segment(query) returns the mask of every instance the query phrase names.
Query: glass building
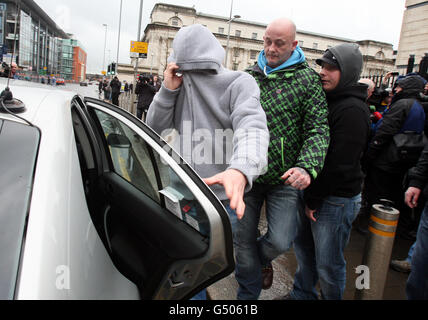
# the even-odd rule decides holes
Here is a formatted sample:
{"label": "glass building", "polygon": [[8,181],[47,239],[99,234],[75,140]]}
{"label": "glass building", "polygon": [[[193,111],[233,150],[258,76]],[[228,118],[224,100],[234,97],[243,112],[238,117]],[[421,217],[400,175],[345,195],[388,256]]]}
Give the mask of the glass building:
{"label": "glass building", "polygon": [[[16,62],[25,75],[29,75],[33,78],[37,78],[40,76],[53,74],[59,77],[65,78],[61,73],[63,68],[62,64],[65,63],[64,67],[68,74],[68,62],[63,60],[63,55],[62,50],[65,49],[69,55],[69,47],[63,45],[64,39],[68,40],[69,36],[57,26],[55,22],[32,0],[10,1],[4,0],[0,0],[0,59],[9,63]],[[16,40],[14,36],[16,33]]]}

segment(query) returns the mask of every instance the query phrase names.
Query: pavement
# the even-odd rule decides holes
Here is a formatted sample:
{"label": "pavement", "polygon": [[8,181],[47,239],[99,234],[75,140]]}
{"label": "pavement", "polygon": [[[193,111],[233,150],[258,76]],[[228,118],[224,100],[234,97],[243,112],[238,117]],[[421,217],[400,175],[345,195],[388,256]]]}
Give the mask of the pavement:
{"label": "pavement", "polygon": [[[293,286],[293,278],[297,268],[297,263],[294,252],[292,249],[273,261],[274,275],[274,280],[271,289],[262,291],[259,300],[270,300],[279,299],[291,291]],[[347,262],[347,281],[344,296],[344,300],[354,300],[356,279],[360,274],[356,273],[355,269],[362,264],[363,254],[366,241],[366,237],[352,229],[350,241],[345,251],[345,258]],[[389,268],[384,292],[383,300],[406,300],[405,290],[408,274],[398,272]],[[232,274],[206,289],[211,300],[236,300],[236,296],[238,285],[233,274]],[[394,243],[391,259],[404,259],[407,255],[409,249],[414,242],[396,236]],[[266,230],[266,220],[263,213],[259,228],[262,235]]]}

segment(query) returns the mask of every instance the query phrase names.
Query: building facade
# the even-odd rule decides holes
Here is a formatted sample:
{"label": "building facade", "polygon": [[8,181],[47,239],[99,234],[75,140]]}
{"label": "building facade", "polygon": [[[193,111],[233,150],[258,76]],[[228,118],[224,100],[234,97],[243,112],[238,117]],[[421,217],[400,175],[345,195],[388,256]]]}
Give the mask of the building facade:
{"label": "building facade", "polygon": [[405,4],[406,8],[404,13],[396,64],[397,68],[402,74],[406,72],[410,55],[415,55],[415,64],[414,71],[419,71],[419,63],[428,51],[428,1],[424,0],[406,0]]}
{"label": "building facade", "polygon": [[[32,0],[0,0],[0,58],[7,63],[16,62],[19,67],[20,71],[23,75],[38,79],[39,77],[52,74],[70,81],[82,81],[79,79],[85,79],[84,73],[86,72],[86,55],[80,43],[74,39],[70,39],[70,35],[66,33]],[[75,50],[76,46],[82,50]],[[16,33],[16,40],[14,36]]]}
{"label": "building facade", "polygon": [[73,35],[69,34],[70,39],[62,39],[62,48],[60,57],[61,73],[62,77],[67,81],[81,82],[85,80],[86,76],[87,54],[79,40],[73,39]]}
{"label": "building facade", "polygon": [[[256,63],[259,52],[263,49],[263,37],[267,24],[237,19],[229,23],[229,18],[197,12],[194,7],[186,7],[161,3],[157,3],[151,13],[150,22],[147,26],[142,41],[149,43],[147,59],[140,59],[139,65],[147,72],[151,72],[155,74],[162,74],[167,64],[167,59],[172,51],[172,42],[176,34],[181,27],[193,24],[201,24],[207,27],[221,43],[225,50],[229,48],[225,65],[229,68],[235,70],[243,70]],[[315,64],[316,59],[322,56],[326,49],[341,43],[358,43],[364,57],[364,66],[363,75],[367,76],[382,75],[394,69],[395,58],[392,44],[369,40],[358,41],[305,31],[297,30],[297,39],[306,56],[309,65],[315,69],[319,70],[319,66]],[[228,40],[229,33],[229,46],[227,46]]]}
{"label": "building facade", "polygon": [[[62,38],[67,38],[65,32],[58,28],[56,24],[34,1],[30,0],[12,1],[2,0],[0,3],[0,41],[2,57],[6,62],[16,62],[21,69],[41,75],[48,74],[59,74],[59,61],[60,43]],[[13,39],[16,33],[16,40]]]}

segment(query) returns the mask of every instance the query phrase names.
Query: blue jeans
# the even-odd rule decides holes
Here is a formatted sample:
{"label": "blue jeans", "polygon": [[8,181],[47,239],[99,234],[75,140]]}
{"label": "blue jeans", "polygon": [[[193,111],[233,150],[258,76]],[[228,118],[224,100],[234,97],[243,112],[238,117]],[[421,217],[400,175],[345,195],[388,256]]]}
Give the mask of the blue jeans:
{"label": "blue jeans", "polygon": [[[231,224],[232,230],[233,235],[234,233],[235,228],[238,220],[237,217],[235,210],[232,210],[230,207],[230,202],[231,201],[227,200],[222,201],[222,202],[226,210],[229,215],[229,219]],[[207,300],[207,296],[206,289],[204,289],[190,299],[191,300]]]}
{"label": "blue jeans", "polygon": [[[242,220],[237,221],[236,228],[234,235],[236,264],[235,275],[239,285],[237,300],[257,300],[262,290],[262,276],[261,271],[262,267],[267,265],[273,260],[288,250],[291,246],[296,234],[298,211],[303,209],[303,193],[289,186],[281,185],[276,186],[259,184],[255,183],[251,191],[245,195],[244,201],[246,205],[245,215]],[[262,205],[266,200],[266,216],[268,224],[268,232],[262,237],[258,238],[258,227]]]}
{"label": "blue jeans", "polygon": [[318,294],[315,286],[320,279],[321,294],[323,299],[330,300],[341,300],[345,289],[346,281],[346,262],[344,256],[344,250],[349,241],[352,224],[356,217],[361,207],[361,194],[352,198],[335,197],[331,196],[324,199],[321,207],[314,215],[316,222],[311,221],[304,213],[300,214],[298,221],[298,233],[294,245],[295,252],[298,264],[298,268],[295,275],[293,291],[291,293],[292,298],[298,300],[318,300]]}
{"label": "blue jeans", "polygon": [[425,207],[420,220],[418,231],[416,238],[416,243],[411,262],[411,272],[408,279],[406,289],[407,298],[410,300],[428,300],[428,203]]}
{"label": "blue jeans", "polygon": [[416,241],[411,247],[409,250],[407,258],[405,260],[410,263],[411,263],[412,258],[413,254],[416,244]]}

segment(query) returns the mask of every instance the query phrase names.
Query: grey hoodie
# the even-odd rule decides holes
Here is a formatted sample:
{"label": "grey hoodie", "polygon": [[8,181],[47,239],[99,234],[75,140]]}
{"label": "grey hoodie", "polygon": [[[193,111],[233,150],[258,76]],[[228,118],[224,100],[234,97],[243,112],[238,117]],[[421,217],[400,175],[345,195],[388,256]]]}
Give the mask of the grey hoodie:
{"label": "grey hoodie", "polygon": [[[177,129],[179,137],[174,140],[173,147],[195,170],[203,178],[211,177],[228,169],[238,169],[248,178],[247,192],[251,189],[253,181],[266,169],[269,137],[265,114],[260,104],[259,97],[260,93],[256,81],[248,73],[226,70],[222,65],[225,53],[220,43],[208,29],[200,25],[193,25],[180,29],[173,42],[174,53],[169,57],[169,62],[175,62],[180,67],[179,72],[183,74],[183,85],[176,90],[169,90],[163,85],[151,104],[147,117],[147,124],[164,137],[172,129]],[[212,189],[221,201],[227,199],[223,186],[213,186]]]}

